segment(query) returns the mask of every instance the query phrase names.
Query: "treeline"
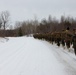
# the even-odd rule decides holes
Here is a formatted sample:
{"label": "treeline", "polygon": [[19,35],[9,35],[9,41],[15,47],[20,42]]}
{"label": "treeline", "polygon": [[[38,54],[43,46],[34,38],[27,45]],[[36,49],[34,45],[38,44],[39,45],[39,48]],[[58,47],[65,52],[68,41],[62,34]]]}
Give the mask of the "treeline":
{"label": "treeline", "polygon": [[48,19],[45,19],[45,18],[40,21],[40,22],[36,19],[34,20],[21,22],[17,22],[15,26],[16,26],[15,29],[17,30],[17,34],[18,36],[20,32],[20,35],[22,32],[22,35],[26,35],[40,33],[46,33],[57,32],[55,31],[59,32],[63,30],[66,30],[68,26],[70,29],[70,30],[74,30],[72,29],[76,28],[76,19],[73,18],[68,16],[69,17],[61,16],[61,18],[62,19],[58,20],[57,19],[50,16],[49,15]]}
{"label": "treeline", "polygon": [[[55,17],[49,16],[47,19],[45,18],[40,21],[39,22],[36,18],[33,20],[32,20],[28,21],[30,20],[21,22],[16,22],[14,27],[12,30],[12,26],[10,26],[10,30],[8,31],[6,29],[6,28],[9,24],[8,25],[9,20],[9,16],[8,12],[2,12],[3,16],[1,14],[0,19],[1,17],[0,22],[0,37],[1,35],[2,31],[6,37],[7,35],[5,34],[6,32],[5,31],[7,31],[7,33],[8,34],[9,34],[8,36],[12,35],[10,36],[20,36],[32,34],[41,33],[50,33],[56,31],[54,32],[58,31],[57,32],[64,30],[68,27],[71,29],[69,30],[74,30],[72,29],[76,28],[76,19],[72,17],[68,16],[67,17],[63,16],[61,16],[60,20],[56,19]],[[11,35],[10,33],[11,30]],[[6,15],[6,19],[5,17]]]}

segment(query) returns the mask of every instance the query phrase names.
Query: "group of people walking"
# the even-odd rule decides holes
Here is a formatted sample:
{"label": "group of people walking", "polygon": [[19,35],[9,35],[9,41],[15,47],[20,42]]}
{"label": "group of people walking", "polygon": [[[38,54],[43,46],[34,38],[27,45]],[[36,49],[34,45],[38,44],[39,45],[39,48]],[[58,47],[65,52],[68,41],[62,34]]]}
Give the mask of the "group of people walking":
{"label": "group of people walking", "polygon": [[51,42],[53,45],[54,41],[57,45],[58,46],[60,46],[61,43],[63,47],[65,46],[69,49],[72,44],[74,49],[75,54],[76,56],[76,29],[75,29],[72,31],[71,31],[67,29],[62,31],[61,32],[57,32],[57,31],[49,33],[43,34],[36,34],[35,33],[34,38],[43,39],[44,39]]}
{"label": "group of people walking", "polygon": [[75,54],[76,56],[76,30],[75,28],[74,32],[72,32],[68,30],[66,30],[62,32],[57,32],[53,33],[51,37],[52,41],[52,45],[54,41],[55,42],[55,44],[56,42],[59,47],[61,43],[63,47],[66,45],[68,49],[69,49],[72,44],[74,49]]}

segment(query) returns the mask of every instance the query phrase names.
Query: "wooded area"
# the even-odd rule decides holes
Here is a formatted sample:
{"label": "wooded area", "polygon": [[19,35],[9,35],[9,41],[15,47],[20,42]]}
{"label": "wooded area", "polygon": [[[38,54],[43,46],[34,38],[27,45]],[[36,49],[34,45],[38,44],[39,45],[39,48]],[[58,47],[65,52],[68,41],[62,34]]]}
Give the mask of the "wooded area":
{"label": "wooded area", "polygon": [[[32,34],[41,33],[45,33],[58,32],[59,30],[59,32],[63,30],[66,30],[68,26],[70,29],[70,30],[74,30],[72,29],[76,28],[76,19],[72,17],[68,16],[67,17],[63,16],[62,15],[60,20],[59,20],[54,17],[53,17],[50,15],[47,20],[46,18],[45,18],[40,21],[39,22],[36,18],[33,20],[32,20],[28,21],[30,20],[21,22],[16,22],[14,28],[12,29],[13,24],[12,27],[9,22],[10,20],[10,16],[8,11],[4,11],[6,12],[2,12],[0,15],[0,36],[20,36]],[[7,30],[7,28],[9,25],[9,30]]]}

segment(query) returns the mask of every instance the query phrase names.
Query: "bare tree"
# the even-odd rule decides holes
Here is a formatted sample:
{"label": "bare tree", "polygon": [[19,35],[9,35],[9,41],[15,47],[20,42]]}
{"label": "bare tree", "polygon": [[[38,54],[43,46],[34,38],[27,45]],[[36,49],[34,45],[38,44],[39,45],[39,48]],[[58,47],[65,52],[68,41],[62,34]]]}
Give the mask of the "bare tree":
{"label": "bare tree", "polygon": [[6,29],[9,25],[9,19],[10,15],[8,11],[3,11],[0,16],[1,21],[3,26],[3,29],[6,30]]}

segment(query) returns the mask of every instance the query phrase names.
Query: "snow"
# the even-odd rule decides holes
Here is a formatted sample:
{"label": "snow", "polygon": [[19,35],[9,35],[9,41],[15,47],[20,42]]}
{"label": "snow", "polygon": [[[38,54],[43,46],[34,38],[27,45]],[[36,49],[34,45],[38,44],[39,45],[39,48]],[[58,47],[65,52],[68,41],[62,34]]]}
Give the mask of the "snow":
{"label": "snow", "polygon": [[6,42],[10,39],[7,38],[4,38],[0,37],[0,43],[3,42],[1,43]]}
{"label": "snow", "polygon": [[74,54],[75,53],[72,53],[68,52],[65,48],[65,50],[61,47],[57,47],[55,44],[53,45],[48,42],[35,39],[32,37],[9,37],[7,42],[4,38],[0,38],[0,40],[3,40],[3,42],[0,41],[0,75],[76,75],[76,58]]}

